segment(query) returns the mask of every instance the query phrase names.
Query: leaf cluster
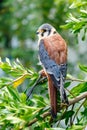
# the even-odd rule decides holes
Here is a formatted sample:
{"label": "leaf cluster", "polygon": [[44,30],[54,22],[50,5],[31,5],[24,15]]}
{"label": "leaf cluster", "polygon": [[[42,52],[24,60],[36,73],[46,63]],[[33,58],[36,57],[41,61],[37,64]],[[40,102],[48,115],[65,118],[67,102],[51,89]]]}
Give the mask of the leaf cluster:
{"label": "leaf cluster", "polygon": [[[51,127],[50,124],[50,116],[49,109],[50,111],[49,103],[49,99],[48,95],[44,95],[43,93],[48,90],[44,88],[43,89],[42,95],[37,95],[37,94],[27,100],[27,93],[18,91],[18,89],[16,89],[19,85],[24,83],[26,79],[29,79],[29,83],[31,80],[32,82],[29,87],[31,87],[39,76],[38,73],[34,72],[34,70],[32,69],[25,68],[18,59],[15,61],[12,62],[12,64],[8,58],[7,57],[5,62],[4,63],[1,59],[0,62],[0,68],[5,72],[7,76],[0,79],[0,125],[2,129],[12,129],[10,128],[17,129],[29,129],[27,128],[36,129],[42,129],[46,128],[47,129]],[[57,119],[53,121],[52,125],[53,129],[54,130],[54,126],[57,127],[59,127],[63,119],[64,120],[67,127],[67,130],[69,129],[72,130],[73,128],[77,129],[78,126],[79,130],[80,130],[86,126],[87,120],[86,122],[87,115],[86,108],[87,110],[86,103],[87,102],[86,99],[83,105],[83,101],[79,102],[76,103],[75,108],[73,105],[66,110],[66,107],[63,107],[58,114]],[[81,93],[86,92],[87,90],[87,81],[82,79],[77,79],[71,76],[72,75],[67,75],[67,79],[65,85],[65,86],[69,93],[68,94],[69,99],[72,98],[74,98]],[[38,84],[37,87],[41,87],[39,89],[46,84],[46,80],[45,82],[42,78]],[[68,88],[72,82],[77,81],[77,85],[75,86],[70,90]],[[80,69],[86,73],[87,70],[87,66],[80,65]],[[58,104],[60,108],[61,106],[60,101]],[[74,124],[72,127],[68,127],[73,124]],[[26,89],[26,92],[29,90],[27,89]],[[81,109],[82,107],[83,111]],[[80,118],[79,116],[80,114]]]}
{"label": "leaf cluster", "polygon": [[[50,119],[51,116],[49,111],[50,109],[49,97],[47,93],[47,87],[46,80],[41,79],[39,83],[37,85],[35,91],[27,101],[27,94],[30,89],[35,83],[37,80],[39,76],[39,74],[34,70],[30,68],[25,68],[22,64],[17,58],[17,60],[12,62],[7,58],[3,62],[1,58],[0,61],[0,69],[4,72],[5,76],[1,77],[0,80],[0,128],[4,130],[5,129],[9,130],[10,129],[18,130],[22,129],[25,130],[30,129],[41,130],[45,129],[46,130],[63,130],[65,129],[63,125],[62,126],[63,121],[65,124],[66,130],[81,130],[86,128],[87,120],[87,102],[86,97],[82,100],[74,103],[67,107],[66,106],[61,104],[59,97],[58,100],[58,111],[57,118],[53,120]],[[66,10],[64,14],[64,4],[66,4],[62,2],[62,0],[59,2],[57,0],[53,1],[51,5],[47,3],[43,4],[44,0],[39,3],[35,2],[32,6],[32,2],[27,0],[26,2],[22,1],[24,5],[22,9],[21,2],[19,1],[16,2],[10,0],[5,2],[5,3],[1,5],[0,12],[2,16],[0,19],[1,22],[2,20],[4,26],[0,26],[1,30],[4,30],[0,34],[1,37],[5,32],[5,36],[7,35],[9,30],[10,30],[11,34],[10,35],[16,34],[21,40],[21,38],[25,39],[28,37],[28,33],[32,38],[36,37],[31,32],[36,29],[36,26],[32,26],[35,24],[39,25],[45,18],[48,22],[48,16],[52,22],[55,16],[55,21],[54,23],[58,30],[57,23],[59,22],[57,21],[58,11],[65,15]],[[75,0],[73,4],[70,7],[71,10],[74,10],[78,12],[76,13],[72,12],[69,16],[69,20],[67,20],[67,24],[63,27],[73,30],[71,31],[78,34],[81,29],[84,29],[84,32],[86,32],[86,28],[87,14],[86,7],[87,3],[86,0],[82,1],[83,0],[77,1]],[[87,66],[85,65],[80,65],[79,67],[81,74],[84,73],[84,78],[79,79],[72,76],[72,75],[68,74],[66,79],[65,86],[69,100],[76,99],[78,95],[82,94],[87,91],[87,82],[86,78],[87,72]],[[18,87],[22,87],[23,83],[24,84],[25,90],[22,92],[19,91]],[[39,23],[35,20],[37,17],[37,13],[39,13],[40,19]],[[31,14],[32,12],[36,15],[33,17],[27,15],[28,13]],[[26,34],[26,35],[18,32],[25,32],[25,27],[27,27]],[[12,18],[9,24],[9,17],[13,17],[13,20]],[[41,8],[45,8],[45,12],[43,12]],[[50,15],[52,11],[54,11],[54,15]],[[29,4],[29,8],[25,7]],[[63,23],[64,19],[61,19],[62,23]],[[28,84],[25,84],[26,80],[27,80]],[[57,10],[54,10],[56,6]],[[63,10],[61,12],[61,6]],[[2,15],[6,12],[8,12],[4,15]],[[7,18],[7,21],[5,21],[5,18]],[[34,8],[31,7],[34,5]],[[29,27],[28,24],[28,20],[29,22]],[[72,88],[69,87],[72,86]],[[20,12],[19,10],[20,7]],[[17,31],[20,30],[22,31]]]}
{"label": "leaf cluster", "polygon": [[66,25],[60,27],[62,27],[66,29],[72,29],[70,30],[74,33],[79,33],[81,29],[84,29],[84,34],[83,39],[84,41],[86,30],[87,32],[87,7],[86,9],[87,5],[87,1],[85,0],[81,0],[79,1],[75,0],[69,8],[73,11],[70,13],[69,14],[67,22],[66,20]]}
{"label": "leaf cluster", "polygon": [[[29,79],[34,82],[38,77],[38,74],[31,69],[24,68],[20,61],[17,58],[16,62],[12,62],[12,64],[8,58],[7,57],[5,62],[4,63],[1,59],[0,62],[0,68],[6,73],[7,77],[4,77],[0,79],[0,114],[0,125],[2,129],[8,128],[20,129],[27,128],[30,121],[36,117],[41,118],[39,115],[46,111],[50,107],[46,108],[47,104],[44,99],[40,96],[37,96],[37,95],[32,99],[34,100],[29,99],[27,102],[27,96],[25,92],[21,92],[20,94],[16,88],[26,80],[24,79]],[[27,87],[26,88],[27,90]]]}

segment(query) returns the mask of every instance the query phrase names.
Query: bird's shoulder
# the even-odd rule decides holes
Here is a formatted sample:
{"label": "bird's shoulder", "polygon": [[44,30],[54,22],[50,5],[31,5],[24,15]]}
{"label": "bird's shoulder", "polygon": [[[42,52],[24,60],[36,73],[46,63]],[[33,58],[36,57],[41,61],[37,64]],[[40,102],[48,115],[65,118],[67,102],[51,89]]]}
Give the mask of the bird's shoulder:
{"label": "bird's shoulder", "polygon": [[62,37],[62,36],[57,33],[57,34],[52,35],[47,37],[42,38],[40,41],[41,44],[43,42],[44,45],[47,51],[48,50],[50,49],[52,52],[52,50],[55,51],[62,51],[66,49],[67,47],[67,45],[65,41]]}
{"label": "bird's shoulder", "polygon": [[62,63],[66,61],[67,53],[67,46],[65,41],[59,34],[55,34],[44,38],[40,40],[40,44],[43,44],[50,58],[52,59],[58,64]]}

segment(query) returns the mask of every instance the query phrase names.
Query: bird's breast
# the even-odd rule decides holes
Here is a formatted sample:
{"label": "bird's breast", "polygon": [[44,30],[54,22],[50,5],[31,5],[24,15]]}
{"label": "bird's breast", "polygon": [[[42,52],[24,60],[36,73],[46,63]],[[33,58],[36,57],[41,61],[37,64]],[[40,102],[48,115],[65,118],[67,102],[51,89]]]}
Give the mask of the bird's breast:
{"label": "bird's breast", "polygon": [[59,34],[58,36],[54,35],[54,36],[47,37],[43,39],[44,41],[44,45],[47,52],[50,58],[54,60],[57,64],[62,64],[66,62],[67,58],[67,47],[65,42],[61,36]]}

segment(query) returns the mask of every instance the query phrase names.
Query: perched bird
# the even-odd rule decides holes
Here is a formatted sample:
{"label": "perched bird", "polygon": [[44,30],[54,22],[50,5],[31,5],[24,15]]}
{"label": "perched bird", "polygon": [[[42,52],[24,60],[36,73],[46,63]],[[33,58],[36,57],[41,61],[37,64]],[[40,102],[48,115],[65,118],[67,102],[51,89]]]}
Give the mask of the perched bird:
{"label": "perched bird", "polygon": [[49,94],[50,99],[51,111],[53,117],[56,117],[57,113],[57,89],[60,93],[61,102],[69,104],[68,103],[68,101],[64,87],[64,83],[66,75],[67,69],[67,46],[65,41],[59,34],[54,27],[47,23],[42,25],[41,25],[37,31],[37,34],[39,38],[38,42],[39,50],[39,57],[40,61],[42,64],[43,69],[42,74],[46,75],[48,80]]}

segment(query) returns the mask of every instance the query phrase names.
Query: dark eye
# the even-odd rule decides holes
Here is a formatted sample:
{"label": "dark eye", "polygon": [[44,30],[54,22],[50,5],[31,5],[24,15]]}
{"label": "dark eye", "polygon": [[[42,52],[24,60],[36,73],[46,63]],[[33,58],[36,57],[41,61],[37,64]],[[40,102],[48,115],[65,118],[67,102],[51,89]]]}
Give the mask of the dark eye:
{"label": "dark eye", "polygon": [[54,31],[53,34],[56,34],[56,31]]}
{"label": "dark eye", "polygon": [[45,32],[48,30],[44,29],[44,33]]}

